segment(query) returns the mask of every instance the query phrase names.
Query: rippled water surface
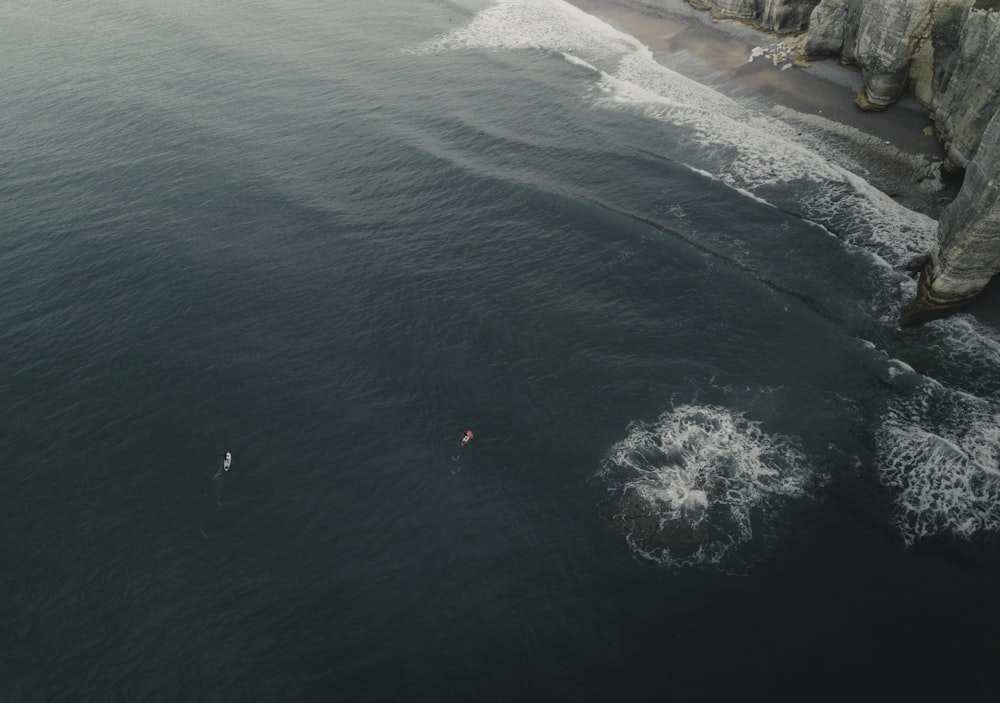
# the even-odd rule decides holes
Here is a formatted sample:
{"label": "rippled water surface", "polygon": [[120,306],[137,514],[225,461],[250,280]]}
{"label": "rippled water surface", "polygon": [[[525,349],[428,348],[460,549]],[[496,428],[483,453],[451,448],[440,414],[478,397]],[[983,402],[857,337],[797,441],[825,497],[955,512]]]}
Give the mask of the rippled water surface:
{"label": "rippled water surface", "polygon": [[902,333],[894,322],[913,285],[898,268],[934,242],[936,222],[889,199],[795,127],[661,67],[639,42],[561,0],[335,2],[107,0],[101,3],[21,2],[0,7],[0,151],[0,429],[3,651],[0,686],[9,700],[639,700],[768,692],[807,697],[821,689],[895,696],[920,692],[979,699],[995,690],[1000,478],[1000,337],[965,315]]}

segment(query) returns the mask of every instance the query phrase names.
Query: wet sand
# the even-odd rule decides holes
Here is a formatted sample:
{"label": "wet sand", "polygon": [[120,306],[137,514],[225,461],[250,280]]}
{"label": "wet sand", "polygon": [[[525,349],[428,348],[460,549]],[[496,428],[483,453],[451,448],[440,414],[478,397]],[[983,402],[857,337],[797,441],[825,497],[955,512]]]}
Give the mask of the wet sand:
{"label": "wet sand", "polygon": [[[860,73],[841,67],[833,57],[803,67],[792,65],[792,57],[782,44],[789,38],[766,33],[735,20],[713,20],[709,12],[694,9],[684,0],[659,0],[654,6],[641,0],[569,0],[575,5],[636,38],[652,50],[657,61],[670,69],[732,97],[754,101],[776,112],[793,111],[814,124],[829,124],[827,131],[835,135],[839,124],[869,136],[868,144],[888,145],[899,157],[887,166],[886,149],[868,149],[863,141],[854,140],[854,156],[872,171],[865,174],[874,185],[899,198],[902,203],[936,218],[956,193],[955,186],[920,185],[935,178],[938,165],[944,158],[943,147],[934,135],[929,111],[911,97],[904,97],[883,112],[865,112],[853,103],[863,82]],[[963,310],[1000,331],[1000,278],[996,278]],[[917,196],[907,199],[908,192]]]}
{"label": "wet sand", "polygon": [[[671,69],[730,96],[757,99],[762,103],[822,117],[830,121],[851,127],[891,144],[903,152],[942,160],[944,151],[930,129],[933,124],[926,109],[910,97],[905,97],[883,112],[864,112],[853,103],[863,80],[860,73],[840,66],[834,57],[814,62],[806,68],[791,65],[791,55],[777,64],[773,56],[785,53],[781,43],[789,38],[766,33],[735,20],[714,21],[709,12],[696,10],[683,0],[660,0],[655,7],[640,0],[604,2],[597,0],[570,0],[577,6],[635,37],[652,50],[657,61]],[[760,54],[750,60],[755,50]]]}

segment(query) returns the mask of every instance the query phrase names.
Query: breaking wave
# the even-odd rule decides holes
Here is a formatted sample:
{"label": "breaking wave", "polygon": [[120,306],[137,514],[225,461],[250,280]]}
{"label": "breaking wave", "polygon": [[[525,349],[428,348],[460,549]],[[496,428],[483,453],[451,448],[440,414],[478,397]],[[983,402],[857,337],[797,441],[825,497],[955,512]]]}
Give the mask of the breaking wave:
{"label": "breaking wave", "polygon": [[463,49],[546,50],[594,75],[594,104],[611,109],[628,110],[684,130],[686,165],[704,171],[728,185],[829,229],[835,235],[897,266],[930,249],[936,239],[936,221],[900,205],[862,178],[798,142],[795,135],[801,130],[729,98],[658,63],[650,49],[637,40],[563,0],[500,0],[477,14],[469,24],[418,46],[415,51],[420,54]]}
{"label": "breaking wave", "polygon": [[897,491],[894,521],[906,545],[912,545],[927,537],[946,534],[968,539],[979,533],[1000,531],[1000,405],[996,400],[996,375],[988,370],[999,362],[997,344],[984,329],[983,345],[969,346],[969,322],[959,317],[939,324],[942,334],[931,350],[947,360],[948,366],[934,371],[941,374],[955,374],[957,369],[977,387],[962,389],[956,379],[947,385],[896,360],[890,380],[897,393],[890,401],[877,436],[879,476],[883,484]]}
{"label": "breaking wave", "polygon": [[[683,405],[663,414],[654,424],[632,423],[625,438],[610,449],[600,474],[612,495],[611,521],[621,530],[634,553],[667,566],[711,565],[726,570],[738,569],[748,561],[738,548],[749,543],[774,514],[780,500],[803,495],[811,474],[803,454],[792,439],[763,432],[761,425],[722,407]],[[757,544],[752,552],[759,556],[764,545]]]}

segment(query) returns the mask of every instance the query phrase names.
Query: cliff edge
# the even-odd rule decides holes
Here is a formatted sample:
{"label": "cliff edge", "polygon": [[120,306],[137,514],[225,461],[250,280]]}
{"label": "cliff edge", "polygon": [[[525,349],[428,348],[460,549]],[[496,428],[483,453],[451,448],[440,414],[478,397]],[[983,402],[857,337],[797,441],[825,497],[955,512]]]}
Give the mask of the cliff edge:
{"label": "cliff edge", "polygon": [[860,70],[864,82],[855,102],[862,110],[883,110],[908,91],[928,109],[946,153],[942,169],[949,175],[965,178],[958,196],[940,216],[937,247],[918,263],[921,270],[918,294],[905,309],[899,322],[904,325],[917,324],[949,313],[968,303],[1000,270],[1000,207],[998,193],[1000,174],[1000,0],[755,0],[688,0],[693,7],[711,11],[714,17],[741,20],[771,33],[801,35],[802,61],[835,54],[844,65]]}

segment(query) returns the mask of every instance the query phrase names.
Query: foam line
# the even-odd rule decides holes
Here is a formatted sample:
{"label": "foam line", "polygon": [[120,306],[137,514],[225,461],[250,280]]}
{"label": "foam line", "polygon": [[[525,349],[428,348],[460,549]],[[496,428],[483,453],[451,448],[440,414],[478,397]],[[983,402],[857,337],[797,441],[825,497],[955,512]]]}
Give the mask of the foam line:
{"label": "foam line", "polygon": [[[894,268],[931,249],[936,239],[936,221],[903,207],[861,178],[796,141],[798,129],[743,106],[735,101],[658,63],[650,49],[634,38],[562,0],[502,0],[477,14],[469,24],[416,47],[416,53],[469,49],[548,51],[598,76],[593,101],[610,109],[636,110],[644,117],[688,128],[698,149],[688,155],[690,167],[705,171],[740,192],[827,227],[850,244],[872,251]],[[777,186],[802,193],[793,203],[774,203],[768,190]]]}

